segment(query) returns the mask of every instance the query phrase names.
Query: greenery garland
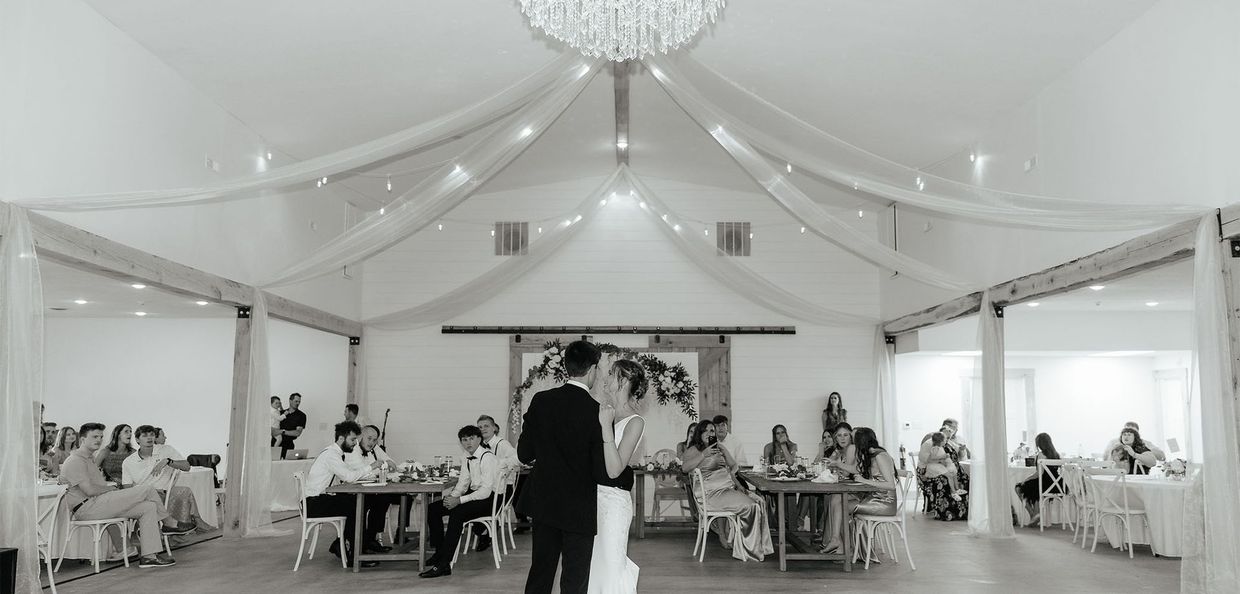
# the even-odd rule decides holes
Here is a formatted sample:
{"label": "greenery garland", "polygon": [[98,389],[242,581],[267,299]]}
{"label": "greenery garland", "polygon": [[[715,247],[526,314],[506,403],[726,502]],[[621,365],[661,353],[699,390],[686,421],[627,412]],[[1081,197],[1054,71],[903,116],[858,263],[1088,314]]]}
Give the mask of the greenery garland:
{"label": "greenery garland", "polygon": [[[669,365],[656,356],[606,343],[596,343],[597,347],[606,355],[638,362],[645,370],[649,390],[653,390],[659,405],[678,404],[683,414],[697,419],[696,398],[696,384],[682,364]],[[530,368],[523,383],[515,388],[510,398],[509,427],[517,429],[521,426],[521,414],[524,397],[535,381],[551,377],[556,383],[562,383],[569,378],[563,364],[564,348],[560,340],[545,343],[540,363]]]}

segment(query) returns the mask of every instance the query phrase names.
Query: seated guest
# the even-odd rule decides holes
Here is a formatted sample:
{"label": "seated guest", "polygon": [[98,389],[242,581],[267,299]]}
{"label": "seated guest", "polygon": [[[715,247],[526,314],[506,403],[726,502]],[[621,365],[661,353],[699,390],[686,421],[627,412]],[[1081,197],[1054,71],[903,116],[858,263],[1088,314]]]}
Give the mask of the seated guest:
{"label": "seated guest", "polygon": [[166,445],[167,439],[167,435],[162,427],[155,427],[156,435],[154,442],[154,444],[159,445]]}
{"label": "seated guest", "polygon": [[[506,473],[510,473],[507,482],[504,486],[508,495],[515,497],[516,482],[519,475],[517,471],[520,467],[516,449],[499,435],[499,428],[494,418],[488,415],[480,415],[476,423],[482,433],[483,439],[482,446],[495,454],[499,462],[499,473],[502,477]],[[479,536],[475,551],[486,551],[491,545],[491,536],[485,533],[487,528],[480,524],[474,524],[474,533]],[[496,485],[497,491],[501,486]]]}
{"label": "seated guest", "polygon": [[[1039,477],[1035,475],[1016,486],[1016,490],[1028,509],[1032,520],[1038,520],[1038,505],[1041,493],[1039,486]],[[1038,459],[1060,460],[1061,458],[1048,433],[1039,433],[1035,439]],[[1042,481],[1043,485],[1049,487],[1048,493],[1063,493],[1062,489],[1058,486],[1051,487],[1055,482],[1059,474],[1059,466],[1046,466]]]}
{"label": "seated guest", "polygon": [[367,421],[360,415],[360,410],[359,405],[352,403],[345,404],[344,420],[356,422],[360,426],[364,427],[367,425]]}
{"label": "seated guest", "polygon": [[686,432],[686,439],[682,442],[677,443],[675,449],[677,458],[683,460],[685,450],[688,448],[692,440],[692,436],[697,425],[696,421],[688,424]]}
{"label": "seated guest", "polygon": [[135,431],[139,448],[122,463],[122,477],[121,484],[125,487],[152,485],[162,498],[171,485],[173,490],[167,499],[168,513],[179,522],[197,525],[199,517],[197,505],[192,492],[188,487],[172,485],[173,469],[188,473],[190,465],[179,452],[169,446],[156,444],[157,428],[149,425],[141,425]]}
{"label": "seated guest", "polygon": [[819,464],[828,458],[835,449],[835,445],[834,436],[832,430],[828,429],[823,431],[820,442],[816,447],[816,455],[813,461],[814,464]]}
{"label": "seated guest", "polygon": [[945,450],[946,436],[941,432],[931,433],[931,446],[929,450],[927,462],[924,467],[924,477],[933,478],[940,476],[946,477],[951,491],[951,497],[959,502],[960,496],[968,493],[959,487],[959,469]]}
{"label": "seated guest", "polygon": [[122,476],[122,463],[135,451],[132,445],[132,430],[129,425],[121,424],[114,427],[108,445],[95,453],[95,461],[109,481],[121,484]]}
{"label": "seated guest", "polygon": [[854,443],[853,427],[845,422],[841,422],[835,427],[831,438],[833,445],[823,461],[831,469],[851,474],[857,472],[856,465],[856,447]]}
{"label": "seated guest", "polygon": [[727,416],[721,415],[716,415],[712,420],[719,443],[725,447],[739,466],[749,466],[750,464],[743,444],[735,434],[731,431],[730,422]]}
{"label": "seated guest", "polygon": [[[466,426],[458,431],[458,438],[467,455],[456,485],[444,491],[442,499],[427,506],[427,526],[429,541],[436,551],[429,561],[427,569],[418,575],[424,578],[432,578],[451,575],[451,564],[465,521],[491,515],[493,489],[499,475],[499,459],[490,451],[481,447],[482,433],[477,426]],[[445,533],[443,525],[443,517],[448,517],[448,527]]]}
{"label": "seated guest", "polygon": [[[355,512],[355,497],[351,495],[340,495],[324,493],[333,482],[353,482],[374,476],[374,470],[381,462],[361,468],[350,467],[345,460],[345,455],[355,449],[360,438],[361,429],[356,423],[346,421],[335,424],[334,431],[335,441],[319,453],[311,467],[305,481],[306,503],[306,513],[308,517],[345,516],[346,520],[343,551],[339,537],[330,545],[329,551],[338,557],[343,556],[350,562],[356,547],[352,540],[357,519]],[[372,567],[378,563],[363,560],[361,567]],[[365,499],[367,505],[374,505],[369,497]]]}
{"label": "seated guest", "polygon": [[797,461],[797,444],[789,440],[785,426],[776,424],[772,429],[772,441],[764,447],[763,458],[767,465],[781,464],[794,465]]}
{"label": "seated guest", "polygon": [[[384,472],[396,468],[396,463],[379,444],[379,428],[373,425],[364,426],[356,447],[345,454],[345,462],[354,470]],[[401,497],[396,494],[375,494],[366,497],[367,513],[363,533],[365,538],[363,545],[363,552],[389,552],[391,548],[380,544],[377,538],[384,528],[387,512],[392,505],[401,505]]]}
{"label": "seated guest", "polygon": [[[57,476],[59,473],[59,464],[56,459],[53,449],[49,448],[38,452],[38,468],[50,476]],[[46,437],[46,429],[40,426],[39,448],[43,447],[41,446],[49,441]]]}
{"label": "seated guest", "polygon": [[[858,473],[853,477],[857,482],[880,489],[875,492],[869,492],[859,499],[849,495],[849,509],[851,514],[894,516],[896,512],[896,492],[898,487],[895,462],[885,449],[881,447],[873,430],[867,427],[858,427],[853,434],[856,444]],[[831,502],[831,527],[829,531],[829,539],[822,549],[825,554],[839,550],[842,544],[843,506],[839,499],[832,497]]]}
{"label": "seated guest", "polygon": [[58,432],[57,423],[53,422],[44,422],[40,425],[44,431],[41,435],[43,436],[39,444],[39,448],[40,454],[49,450],[55,445],[53,441]]}
{"label": "seated guest", "polygon": [[[967,519],[968,509],[968,496],[958,491],[968,492],[969,484],[969,474],[960,466],[960,462],[968,459],[968,448],[957,440],[959,422],[949,418],[944,423],[939,432],[945,437],[941,446],[934,446],[933,433],[928,434],[922,443],[919,451],[917,472],[922,489],[927,494],[928,510],[933,510],[935,519],[946,521]],[[936,447],[941,447],[956,470],[956,480],[954,489],[949,478],[941,474],[931,476],[928,472],[932,452],[937,454]],[[956,493],[960,498],[951,496]],[[946,462],[940,458],[938,462]]]}
{"label": "seated guest", "polygon": [[[105,426],[98,423],[86,423],[78,431],[79,445],[63,465],[60,482],[69,486],[64,500],[74,520],[93,520],[122,517],[137,519],[141,556],[139,568],[174,566],[175,561],[163,551],[161,534],[187,534],[195,528],[191,525],[176,522],[168,513],[153,486],[149,484],[122,490],[108,485],[99,467],[94,460],[94,454],[101,448]],[[117,551],[122,550],[120,534],[113,529],[109,530]]]}
{"label": "seated guest", "polygon": [[[1154,442],[1143,439],[1141,442],[1145,448],[1153,454],[1157,460],[1162,461],[1166,460],[1165,452],[1159,448]],[[1106,455],[1115,450],[1119,443],[1119,439],[1112,439],[1102,451]],[[1124,428],[1136,430],[1139,434],[1140,429],[1138,423],[1130,421],[1125,423]]]}
{"label": "seated guest", "polygon": [[77,432],[71,427],[66,427],[59,430],[54,441],[52,450],[55,459],[58,465],[63,463],[77,446]]}
{"label": "seated guest", "polygon": [[1123,469],[1129,474],[1144,474],[1146,470],[1157,464],[1157,457],[1146,445],[1145,441],[1141,439],[1138,429],[1126,427],[1121,433],[1116,446],[1108,452],[1107,459],[1116,463],[1116,467]]}
{"label": "seated guest", "polygon": [[[703,496],[708,508],[738,512],[741,527],[743,551],[732,550],[732,556],[740,561],[750,557],[761,561],[766,555],[774,552],[769,526],[765,501],[758,495],[739,489],[734,475],[739,465],[725,445],[716,440],[714,424],[708,420],[697,423],[693,437],[684,457],[683,468],[687,473],[699,468],[702,473]],[[722,546],[726,549],[732,549],[731,523],[721,519],[712,524],[712,528],[719,536]]]}

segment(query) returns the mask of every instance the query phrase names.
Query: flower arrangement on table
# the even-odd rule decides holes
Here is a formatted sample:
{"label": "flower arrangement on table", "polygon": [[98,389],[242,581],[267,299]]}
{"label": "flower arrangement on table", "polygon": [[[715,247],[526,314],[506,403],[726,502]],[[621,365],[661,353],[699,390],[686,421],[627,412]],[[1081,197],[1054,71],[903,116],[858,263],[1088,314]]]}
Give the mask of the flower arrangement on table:
{"label": "flower arrangement on table", "polygon": [[1187,462],[1183,459],[1176,459],[1172,460],[1168,460],[1164,466],[1164,472],[1167,477],[1173,480],[1185,480],[1187,473]]}
{"label": "flower arrangement on table", "polygon": [[[595,343],[604,354],[613,358],[636,361],[644,367],[650,390],[654,391],[657,403],[661,405],[675,403],[685,415],[692,419],[697,418],[696,399],[696,384],[682,364],[669,365],[656,356],[607,343]],[[558,383],[566,381],[568,377],[563,362],[564,346],[559,339],[545,343],[540,362],[530,368],[524,381],[514,389],[510,402],[509,427],[520,427],[524,396],[536,381],[551,378]]]}
{"label": "flower arrangement on table", "polygon": [[655,460],[650,461],[643,464],[634,464],[630,466],[635,469],[644,468],[647,472],[658,473],[678,474],[683,472],[682,462],[679,458],[676,458],[662,462]]}
{"label": "flower arrangement on table", "polygon": [[807,468],[799,464],[790,465],[781,463],[772,465],[766,467],[766,475],[776,478],[804,478],[807,472]]}
{"label": "flower arrangement on table", "polygon": [[397,471],[386,474],[389,482],[406,483],[441,480],[459,476],[459,469],[451,468],[446,472],[439,466],[426,466],[413,460],[397,465]]}

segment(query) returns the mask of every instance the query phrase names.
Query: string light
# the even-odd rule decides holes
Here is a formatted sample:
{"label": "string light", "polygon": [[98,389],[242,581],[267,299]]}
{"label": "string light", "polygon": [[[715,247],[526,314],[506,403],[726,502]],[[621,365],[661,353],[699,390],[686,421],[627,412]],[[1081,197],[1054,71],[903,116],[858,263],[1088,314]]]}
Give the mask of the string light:
{"label": "string light", "polygon": [[679,231],[680,230],[680,226],[679,224],[676,224],[672,226],[675,231]]}
{"label": "string light", "polygon": [[806,227],[802,226],[801,228],[800,226],[800,232],[801,234],[805,234],[806,232]]}
{"label": "string light", "polygon": [[137,311],[133,313],[137,316],[142,317],[148,315],[147,312],[143,311]]}
{"label": "string light", "polygon": [[392,186],[391,175],[389,174],[386,178],[386,188],[389,193],[392,191]]}
{"label": "string light", "polygon": [[199,300],[194,303],[199,306],[205,306],[209,304],[210,303],[204,300]]}
{"label": "string light", "polygon": [[454,166],[453,172],[454,174],[458,174],[462,172],[462,167],[458,164]]}
{"label": "string light", "polygon": [[858,218],[864,218],[864,211],[862,210],[858,210]]}
{"label": "string light", "polygon": [[581,220],[583,218],[582,215],[579,214],[574,218],[573,222],[577,222]]}
{"label": "string light", "polygon": [[147,288],[145,284],[137,283],[136,283],[129,285],[133,288],[139,290]]}
{"label": "string light", "polygon": [[521,135],[520,133],[521,138],[525,138],[529,136],[533,133],[533,131],[531,127],[527,127],[522,130]]}
{"label": "string light", "polygon": [[628,146],[628,145],[627,141],[618,141],[616,144],[617,148],[621,150],[627,150]]}
{"label": "string light", "polygon": [[647,208],[647,204],[643,201],[639,203],[639,207],[643,209],[645,209]]}
{"label": "string light", "polygon": [[316,187],[321,188],[323,184],[323,183],[322,179],[320,179],[316,181]]}
{"label": "string light", "polygon": [[567,219],[564,222],[565,225],[568,226],[572,224],[572,221]]}
{"label": "string light", "polygon": [[975,163],[977,159],[977,154],[973,151],[971,151],[969,155],[969,159],[970,163]]}
{"label": "string light", "polygon": [[265,156],[267,161],[271,161],[273,157],[272,153],[269,151],[265,153]]}
{"label": "string light", "polygon": [[437,225],[438,231],[442,231],[444,226],[441,222]]}
{"label": "string light", "polygon": [[667,214],[663,214],[662,216],[661,214],[661,219],[666,222],[668,220],[668,216]]}
{"label": "string light", "polygon": [[704,236],[709,237],[709,228],[704,228]]}
{"label": "string light", "polygon": [[751,232],[749,235],[749,239],[751,240],[754,239],[754,234]]}
{"label": "string light", "polygon": [[604,199],[600,201],[600,206],[606,206],[608,200]]}
{"label": "string light", "polygon": [[542,235],[543,229],[541,226],[537,228],[537,233]]}
{"label": "string light", "polygon": [[88,303],[88,301],[83,299],[78,299],[74,301],[74,303],[80,305],[84,305]]}
{"label": "string light", "polygon": [[786,166],[786,170],[788,174],[792,173],[792,167],[790,163],[789,162]]}
{"label": "string light", "polygon": [[495,237],[495,232],[493,228],[490,232],[491,237]]}
{"label": "string light", "polygon": [[382,215],[386,214],[385,213],[385,208],[383,207],[382,206],[379,210],[379,214]]}

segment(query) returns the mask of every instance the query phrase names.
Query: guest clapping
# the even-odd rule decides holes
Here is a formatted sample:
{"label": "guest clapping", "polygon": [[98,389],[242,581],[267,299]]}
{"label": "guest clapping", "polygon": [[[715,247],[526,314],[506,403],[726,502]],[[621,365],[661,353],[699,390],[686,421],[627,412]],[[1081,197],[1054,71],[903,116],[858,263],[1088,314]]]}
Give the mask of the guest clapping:
{"label": "guest clapping", "polygon": [[1115,462],[1119,468],[1123,469],[1129,474],[1144,473],[1149,468],[1157,465],[1157,457],[1141,438],[1138,429],[1127,427],[1121,433],[1117,444],[1108,454],[1107,459]]}

